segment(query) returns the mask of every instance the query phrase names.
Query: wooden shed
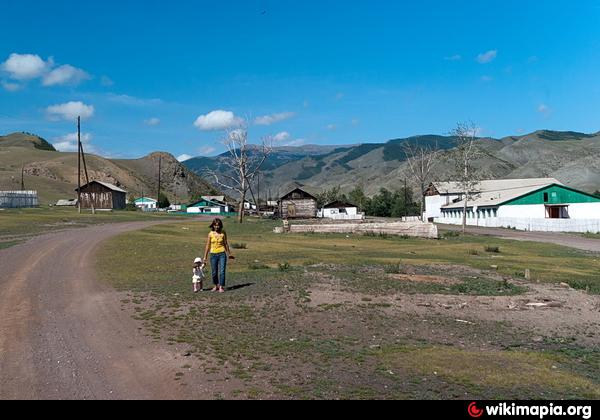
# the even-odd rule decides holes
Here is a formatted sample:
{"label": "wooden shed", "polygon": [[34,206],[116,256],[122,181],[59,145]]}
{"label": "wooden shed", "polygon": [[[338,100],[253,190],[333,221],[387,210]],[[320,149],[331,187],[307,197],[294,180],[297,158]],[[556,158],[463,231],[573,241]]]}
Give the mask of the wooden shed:
{"label": "wooden shed", "polygon": [[317,217],[318,207],[318,201],[314,194],[308,192],[304,187],[302,188],[298,187],[281,197],[279,201],[279,213],[282,219],[308,219]]}
{"label": "wooden shed", "polygon": [[114,185],[98,181],[93,181],[81,187],[81,204],[82,208],[92,208],[92,202],[95,209],[104,210],[122,210],[126,208],[127,200],[126,196],[127,192],[120,188]]}

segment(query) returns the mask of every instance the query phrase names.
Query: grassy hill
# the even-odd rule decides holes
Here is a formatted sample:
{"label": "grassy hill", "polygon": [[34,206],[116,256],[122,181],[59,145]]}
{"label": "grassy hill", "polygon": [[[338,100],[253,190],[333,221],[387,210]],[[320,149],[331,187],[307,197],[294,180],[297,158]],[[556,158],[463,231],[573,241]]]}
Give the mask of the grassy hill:
{"label": "grassy hill", "polygon": [[[0,190],[11,190],[20,189],[21,179],[21,167],[25,167],[25,189],[38,190],[42,204],[53,203],[62,198],[74,198],[77,184],[77,153],[58,153],[48,142],[34,135],[19,133],[0,138]],[[131,195],[139,196],[143,194],[154,198],[157,193],[158,158],[162,155],[162,188],[172,202],[187,202],[191,196],[214,192],[214,188],[199,176],[189,170],[168,153],[154,153],[143,158],[134,160],[112,160],[93,155],[85,155],[90,179],[112,183],[125,189]]]}
{"label": "grassy hill", "polygon": [[[455,139],[451,137],[427,135],[393,140],[388,142],[339,147],[308,148],[305,152],[302,147],[277,149],[265,166],[261,190],[274,197],[288,189],[291,184],[298,182],[315,187],[328,188],[340,186],[347,191],[361,183],[368,194],[375,194],[382,186],[395,191],[402,185],[407,172],[404,151],[405,143],[435,145],[446,152],[455,146]],[[571,186],[591,192],[600,189],[600,133],[588,134],[573,132],[561,132],[544,130],[521,136],[513,136],[500,139],[482,139],[479,144],[484,156],[476,163],[487,171],[489,178],[511,178],[552,176]],[[227,171],[222,164],[223,155],[212,158],[196,158],[184,163],[193,171],[200,173],[205,168]],[[440,180],[450,179],[453,165],[448,159],[448,152],[436,167],[436,178]]]}

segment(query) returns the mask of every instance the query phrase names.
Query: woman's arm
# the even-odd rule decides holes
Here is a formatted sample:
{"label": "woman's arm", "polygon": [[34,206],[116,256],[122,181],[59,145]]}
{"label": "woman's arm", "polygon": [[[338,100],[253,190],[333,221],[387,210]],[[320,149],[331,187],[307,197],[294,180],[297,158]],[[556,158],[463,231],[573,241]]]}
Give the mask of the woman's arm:
{"label": "woman's arm", "polygon": [[227,254],[230,259],[235,259],[235,258],[232,254],[229,246],[227,234],[225,232],[224,235],[224,243],[226,251]]}
{"label": "woman's arm", "polygon": [[209,233],[205,249],[205,251],[204,258],[205,264],[208,259],[210,250],[211,242],[211,237],[210,233]]}

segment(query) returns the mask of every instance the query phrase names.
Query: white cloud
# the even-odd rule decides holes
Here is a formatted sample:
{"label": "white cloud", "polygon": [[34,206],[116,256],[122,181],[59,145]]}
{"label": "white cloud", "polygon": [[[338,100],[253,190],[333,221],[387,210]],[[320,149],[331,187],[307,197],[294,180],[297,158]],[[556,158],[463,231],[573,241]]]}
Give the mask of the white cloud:
{"label": "white cloud", "polygon": [[49,119],[53,121],[64,120],[75,120],[79,116],[83,119],[87,119],[93,116],[95,110],[93,106],[85,104],[81,102],[72,102],[61,104],[48,107],[46,111]]}
{"label": "white cloud", "polygon": [[102,86],[106,87],[110,87],[114,85],[115,84],[113,80],[106,76],[102,76],[100,80]]}
{"label": "white cloud", "polygon": [[287,120],[294,117],[296,114],[292,112],[283,112],[285,113],[280,113],[259,117],[255,119],[255,124],[260,125],[269,126],[273,124]]}
{"label": "white cloud", "polygon": [[133,96],[127,95],[121,95],[110,93],[108,96],[108,100],[122,105],[131,106],[144,106],[159,105],[164,102],[160,99],[155,98],[151,99],[147,99],[139,98]]}
{"label": "white cloud", "polygon": [[290,133],[284,131],[279,133],[274,136],[273,135],[273,140],[277,142],[284,142],[288,141],[291,137]]}
{"label": "white cloud", "polygon": [[144,121],[144,124],[148,126],[154,127],[159,125],[161,124],[161,120],[158,118],[151,118],[149,119]]}
{"label": "white cloud", "polygon": [[540,104],[538,107],[537,111],[541,114],[546,118],[547,118],[551,115],[552,111],[552,110],[548,105],[544,104]]}
{"label": "white cloud", "polygon": [[13,53],[9,57],[0,67],[5,72],[13,79],[18,80],[29,80],[38,78],[43,76],[54,64],[51,58],[47,62],[37,55],[27,54],[20,54]]}
{"label": "white cloud", "polygon": [[77,85],[83,81],[90,79],[90,75],[83,70],[67,64],[68,65],[63,65],[54,69],[44,76],[43,81],[43,86],[68,85]]}
{"label": "white cloud", "polygon": [[462,56],[458,54],[455,54],[455,55],[444,57],[444,60],[449,61],[458,61],[462,60]]}
{"label": "white cloud", "polygon": [[491,62],[496,59],[498,52],[497,50],[491,50],[484,53],[479,54],[477,58],[477,61],[481,64],[486,64]]}
{"label": "white cloud", "polygon": [[[78,146],[77,137],[77,133],[71,133],[55,139],[53,145],[55,149],[61,152],[77,152]],[[97,153],[98,151],[94,146],[90,144],[92,140],[92,135],[88,133],[82,133],[81,140],[85,144],[84,151],[91,153]]]}
{"label": "white cloud", "polygon": [[329,124],[327,127],[328,130],[331,131],[335,131],[337,129],[337,125],[333,124]]}
{"label": "white cloud", "polygon": [[306,144],[306,140],[304,139],[298,139],[294,140],[283,145],[285,146],[292,147],[298,147]]}
{"label": "white cloud", "polygon": [[187,154],[183,154],[179,156],[178,155],[177,160],[180,162],[184,162],[189,160],[193,158],[193,156]]}
{"label": "white cloud", "polygon": [[243,120],[235,115],[233,112],[221,110],[216,110],[204,115],[198,117],[194,124],[199,130],[206,131],[214,131],[225,130],[243,126]]}
{"label": "white cloud", "polygon": [[20,85],[21,84],[2,81],[1,84],[4,89],[9,92],[15,92],[21,89],[23,87]]}
{"label": "white cloud", "polygon": [[208,155],[213,154],[216,150],[216,148],[210,146],[207,146],[203,147],[198,150],[200,154],[204,155]]}

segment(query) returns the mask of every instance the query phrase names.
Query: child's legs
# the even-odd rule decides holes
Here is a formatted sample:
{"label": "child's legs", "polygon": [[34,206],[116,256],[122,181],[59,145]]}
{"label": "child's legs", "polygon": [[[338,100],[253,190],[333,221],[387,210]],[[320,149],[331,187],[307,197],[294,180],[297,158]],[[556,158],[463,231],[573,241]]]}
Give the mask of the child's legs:
{"label": "child's legs", "polygon": [[212,279],[214,285],[217,286],[219,285],[219,255],[217,254],[211,254],[210,259],[211,263],[211,267]]}

